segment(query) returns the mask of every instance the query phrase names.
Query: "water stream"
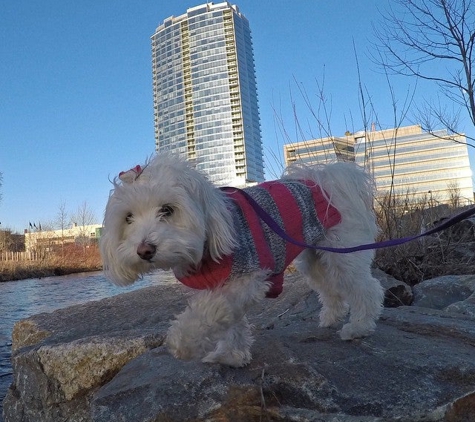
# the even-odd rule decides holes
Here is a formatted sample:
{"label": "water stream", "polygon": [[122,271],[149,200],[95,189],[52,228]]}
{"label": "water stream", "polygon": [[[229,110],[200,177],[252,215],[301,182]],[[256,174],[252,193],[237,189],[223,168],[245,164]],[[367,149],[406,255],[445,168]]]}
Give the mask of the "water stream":
{"label": "water stream", "polygon": [[0,283],[0,422],[2,422],[2,403],[8,388],[12,381],[12,369],[10,360],[11,354],[11,336],[14,324],[18,321],[39,313],[48,312],[78,304],[101,299],[163,282],[171,277],[166,273],[153,274],[147,277],[131,286],[125,287],[118,287],[106,280],[101,273],[83,273],[72,275],[39,279],[31,279]]}

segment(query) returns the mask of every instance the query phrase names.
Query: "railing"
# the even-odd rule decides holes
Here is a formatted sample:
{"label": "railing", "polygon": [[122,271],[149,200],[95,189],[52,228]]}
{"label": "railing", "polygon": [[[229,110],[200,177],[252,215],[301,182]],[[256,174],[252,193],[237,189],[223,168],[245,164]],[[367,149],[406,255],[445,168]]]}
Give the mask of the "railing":
{"label": "railing", "polygon": [[20,252],[2,251],[4,252],[0,252],[0,262],[3,261],[37,261],[43,259],[44,259],[45,255],[44,253],[32,252]]}

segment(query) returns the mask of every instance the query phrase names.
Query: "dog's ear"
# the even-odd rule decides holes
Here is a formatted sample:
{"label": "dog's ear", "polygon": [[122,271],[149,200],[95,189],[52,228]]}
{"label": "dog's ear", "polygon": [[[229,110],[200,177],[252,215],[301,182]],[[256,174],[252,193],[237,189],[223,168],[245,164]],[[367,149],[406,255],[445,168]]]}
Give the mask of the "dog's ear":
{"label": "dog's ear", "polygon": [[216,261],[225,256],[231,254],[236,245],[235,238],[235,234],[232,215],[228,207],[228,202],[227,198],[223,192],[212,185],[201,173],[189,178],[184,185],[187,188],[190,195],[195,198],[198,196],[199,203],[203,210],[204,217],[208,251],[212,259]]}
{"label": "dog's ear", "polygon": [[103,264],[103,271],[105,276],[116,285],[124,286],[129,285],[141,277],[141,271],[126,264],[121,256],[120,239],[122,227],[120,217],[121,213],[117,211],[117,201],[113,194],[110,195],[106,208],[102,231],[99,241],[99,247]]}
{"label": "dog's ear", "polygon": [[219,203],[216,201],[207,203],[206,208],[207,221],[206,222],[206,229],[209,253],[213,260],[217,260],[224,256],[231,254],[236,245],[235,238],[235,233],[233,225],[233,219],[231,214],[227,207],[227,203],[222,192],[216,189],[215,195],[219,198]]}
{"label": "dog's ear", "polygon": [[141,276],[132,269],[125,266],[119,258],[118,251],[118,240],[113,232],[108,232],[104,227],[99,243],[103,266],[103,270],[105,277],[115,284],[121,286],[126,286],[134,283]]}

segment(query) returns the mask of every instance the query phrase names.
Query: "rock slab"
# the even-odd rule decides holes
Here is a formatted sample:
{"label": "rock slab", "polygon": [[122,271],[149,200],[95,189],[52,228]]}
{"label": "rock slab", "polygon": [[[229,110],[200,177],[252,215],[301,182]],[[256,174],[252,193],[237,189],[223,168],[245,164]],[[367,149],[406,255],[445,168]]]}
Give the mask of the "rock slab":
{"label": "rock slab", "polygon": [[[148,288],[108,299],[36,316],[18,323],[14,329],[13,356],[14,381],[4,402],[4,422],[73,421],[97,422],[188,421],[330,421],[336,422],[403,421],[475,421],[475,318],[461,306],[450,310],[451,303],[440,309],[418,306],[405,306],[385,309],[374,335],[365,339],[346,342],[340,340],[335,329],[318,328],[318,298],[296,274],[287,276],[285,291],[278,299],[264,301],[249,317],[255,327],[256,342],[253,347],[253,360],[247,368],[236,369],[215,365],[179,361],[170,356],[163,344],[169,320],[184,308],[187,296],[178,284]],[[471,297],[468,291],[462,298],[454,294],[457,303]]]}

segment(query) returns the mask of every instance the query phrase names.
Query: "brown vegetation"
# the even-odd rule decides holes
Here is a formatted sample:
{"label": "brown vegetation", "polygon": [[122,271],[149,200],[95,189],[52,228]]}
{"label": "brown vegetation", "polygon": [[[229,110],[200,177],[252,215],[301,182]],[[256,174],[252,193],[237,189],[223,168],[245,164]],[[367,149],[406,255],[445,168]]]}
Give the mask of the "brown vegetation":
{"label": "brown vegetation", "polygon": [[[395,247],[380,249],[376,251],[375,265],[392,276],[409,284],[414,285],[424,280],[439,276],[453,274],[475,274],[475,223],[470,220],[465,220],[444,231]],[[398,201],[393,198],[384,198],[377,205],[378,222],[381,229],[381,239],[390,239],[413,236],[428,230],[444,219],[457,213],[464,209],[448,204],[433,206],[430,199],[414,201],[407,196],[403,201]]]}
{"label": "brown vegetation", "polygon": [[86,247],[82,245],[71,244],[63,246],[64,248],[50,254],[45,254],[41,259],[35,260],[7,261],[0,261],[0,282],[24,279],[29,278],[38,278],[70,274],[74,273],[90,271],[96,271],[102,268],[101,260],[97,244],[91,244]]}

